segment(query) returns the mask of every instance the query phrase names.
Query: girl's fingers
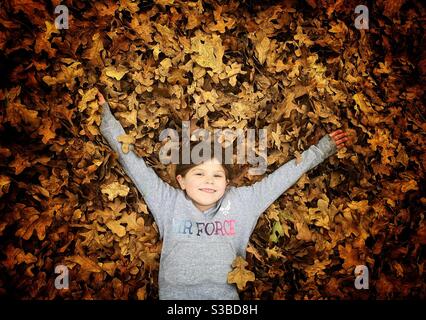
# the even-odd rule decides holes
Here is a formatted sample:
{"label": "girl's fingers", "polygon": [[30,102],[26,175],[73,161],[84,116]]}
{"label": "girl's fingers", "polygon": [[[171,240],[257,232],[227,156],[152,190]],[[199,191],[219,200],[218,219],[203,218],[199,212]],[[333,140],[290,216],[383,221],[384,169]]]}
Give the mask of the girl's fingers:
{"label": "girl's fingers", "polygon": [[99,92],[97,93],[98,101],[101,105],[102,104],[105,102],[104,96]]}
{"label": "girl's fingers", "polygon": [[342,147],[346,144],[344,143],[350,139],[346,138],[343,138],[341,139],[340,139],[336,141],[336,145],[339,147],[339,146]]}
{"label": "girl's fingers", "polygon": [[339,140],[340,139],[348,136],[349,135],[345,132],[341,130],[337,130],[339,131],[336,131],[331,134],[330,134],[335,140]]}
{"label": "girl's fingers", "polygon": [[349,139],[347,138],[343,138],[338,140],[337,139],[336,144],[340,144],[344,143]]}
{"label": "girl's fingers", "polygon": [[337,136],[346,135],[346,133],[344,131],[340,130],[339,131],[335,131],[333,136]]}
{"label": "girl's fingers", "polygon": [[338,149],[341,149],[344,145],[345,147],[345,142],[349,140],[347,133],[342,130],[337,130],[333,132],[329,135],[332,137],[336,144]]}
{"label": "girl's fingers", "polygon": [[336,135],[343,133],[343,130],[339,129],[337,130],[336,130],[331,133],[330,132],[330,136],[334,137]]}
{"label": "girl's fingers", "polygon": [[335,137],[336,142],[338,140],[345,140],[343,141],[349,140],[349,138],[346,134],[344,135],[340,135]]}

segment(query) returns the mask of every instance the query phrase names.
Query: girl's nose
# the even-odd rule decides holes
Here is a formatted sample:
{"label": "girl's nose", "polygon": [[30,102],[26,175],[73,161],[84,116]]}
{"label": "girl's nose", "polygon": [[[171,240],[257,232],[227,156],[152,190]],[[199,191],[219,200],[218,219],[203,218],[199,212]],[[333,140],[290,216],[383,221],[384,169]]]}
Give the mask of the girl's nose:
{"label": "girl's nose", "polygon": [[208,176],[206,178],[206,182],[209,183],[213,184],[214,179],[212,178],[214,177]]}

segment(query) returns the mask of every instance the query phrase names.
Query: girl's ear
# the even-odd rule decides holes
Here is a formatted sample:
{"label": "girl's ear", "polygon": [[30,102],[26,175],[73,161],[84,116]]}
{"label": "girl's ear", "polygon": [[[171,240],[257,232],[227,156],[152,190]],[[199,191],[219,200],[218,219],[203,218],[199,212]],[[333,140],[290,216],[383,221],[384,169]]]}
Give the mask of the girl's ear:
{"label": "girl's ear", "polygon": [[183,177],[181,175],[177,175],[176,178],[177,182],[178,181],[179,185],[183,191],[184,189],[185,191],[185,185]]}

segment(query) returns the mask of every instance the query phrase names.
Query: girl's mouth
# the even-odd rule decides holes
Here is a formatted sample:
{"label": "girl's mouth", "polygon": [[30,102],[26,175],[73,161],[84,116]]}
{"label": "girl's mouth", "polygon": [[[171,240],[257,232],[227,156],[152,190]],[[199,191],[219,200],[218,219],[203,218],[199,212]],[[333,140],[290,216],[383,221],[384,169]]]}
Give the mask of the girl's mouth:
{"label": "girl's mouth", "polygon": [[203,189],[198,189],[200,190],[208,193],[212,193],[216,192],[216,190],[208,188],[201,188]]}

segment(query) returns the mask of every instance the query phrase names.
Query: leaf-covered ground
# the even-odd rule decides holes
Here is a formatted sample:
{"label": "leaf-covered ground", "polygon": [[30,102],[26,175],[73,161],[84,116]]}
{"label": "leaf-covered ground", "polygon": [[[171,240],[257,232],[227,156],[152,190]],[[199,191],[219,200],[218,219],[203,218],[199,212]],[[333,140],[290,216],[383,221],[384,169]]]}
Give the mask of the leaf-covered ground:
{"label": "leaf-covered ground", "polygon": [[[65,1],[5,0],[0,6],[0,295],[24,299],[158,299],[158,271],[161,246],[155,224],[142,198],[99,132],[100,116],[95,97],[98,87],[107,96],[113,112],[127,131],[122,147],[134,144],[137,153],[149,163],[163,179],[177,186],[172,178],[173,169],[160,164],[158,155],[160,147],[159,134],[165,127],[180,130],[182,120],[193,120],[193,124],[203,128],[268,128],[268,174],[299,154],[327,132],[341,128],[353,137],[346,147],[304,176],[275,202],[260,219],[248,246],[247,265],[241,260],[232,277],[242,277],[237,268],[248,274],[240,293],[241,299],[389,299],[426,297],[425,270],[426,221],[425,216],[425,133],[424,88],[426,65],[424,46],[425,9],[420,1],[392,0],[368,1],[369,30],[357,30],[354,25],[358,1],[307,0],[303,1],[182,1],[178,0],[134,1]],[[69,29],[56,30],[54,9],[58,4],[67,5],[70,14]],[[70,289],[55,290],[56,265],[66,265],[70,271]],[[369,290],[357,290],[354,285],[356,265],[366,265],[369,270]],[[262,177],[247,175],[248,166],[242,166],[234,185],[250,185]]]}

